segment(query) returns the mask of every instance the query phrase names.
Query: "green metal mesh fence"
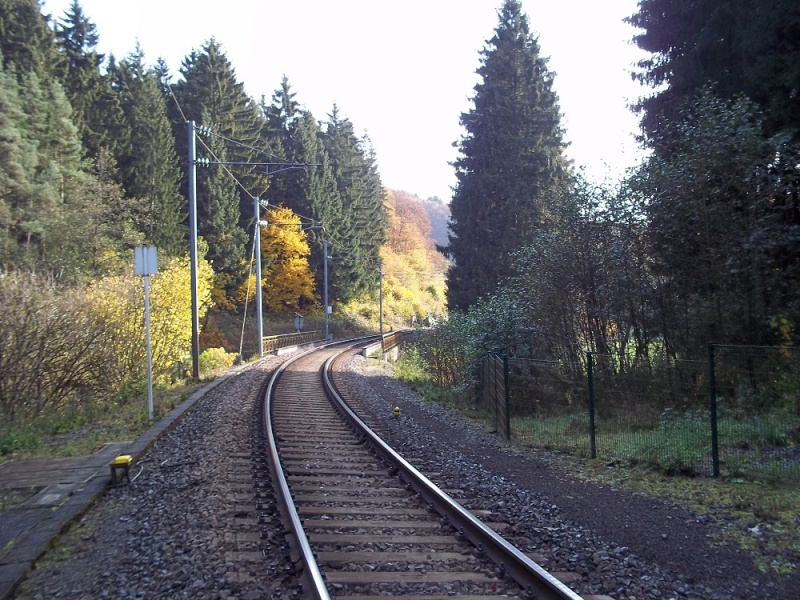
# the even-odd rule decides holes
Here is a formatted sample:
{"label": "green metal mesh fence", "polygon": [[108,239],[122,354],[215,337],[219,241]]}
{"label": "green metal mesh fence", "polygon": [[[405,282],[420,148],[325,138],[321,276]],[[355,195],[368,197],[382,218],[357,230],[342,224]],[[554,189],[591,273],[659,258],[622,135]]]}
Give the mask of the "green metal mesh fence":
{"label": "green metal mesh fence", "polygon": [[709,345],[708,360],[676,360],[664,357],[633,361],[592,353],[581,363],[487,356],[481,363],[481,398],[496,431],[518,443],[628,464],[646,464],[667,473],[734,476],[800,482],[800,352],[792,348]]}
{"label": "green metal mesh fence", "polygon": [[755,472],[764,477],[779,480],[787,478],[800,479],[800,352],[793,348],[715,345],[714,350],[714,366],[718,425],[719,465],[722,473],[734,476],[747,476]]}

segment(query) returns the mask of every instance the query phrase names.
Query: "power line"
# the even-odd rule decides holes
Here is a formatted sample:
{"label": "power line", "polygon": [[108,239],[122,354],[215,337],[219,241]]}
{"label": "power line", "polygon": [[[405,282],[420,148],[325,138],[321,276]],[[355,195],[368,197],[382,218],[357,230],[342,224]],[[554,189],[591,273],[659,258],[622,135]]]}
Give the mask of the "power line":
{"label": "power line", "polygon": [[[208,127],[199,127],[199,133],[202,134],[212,135],[229,143],[242,147],[271,158],[282,159],[283,157],[271,152],[265,150],[228,137],[221,134]],[[271,164],[269,163],[254,163],[257,164]]]}
{"label": "power line", "polygon": [[252,200],[256,197],[249,192],[249,191],[234,175],[227,167],[226,163],[219,161],[219,159],[210,147],[200,138],[197,135],[196,137],[209,154],[214,158],[214,164],[219,164],[223,169],[227,173],[228,173],[235,182]]}

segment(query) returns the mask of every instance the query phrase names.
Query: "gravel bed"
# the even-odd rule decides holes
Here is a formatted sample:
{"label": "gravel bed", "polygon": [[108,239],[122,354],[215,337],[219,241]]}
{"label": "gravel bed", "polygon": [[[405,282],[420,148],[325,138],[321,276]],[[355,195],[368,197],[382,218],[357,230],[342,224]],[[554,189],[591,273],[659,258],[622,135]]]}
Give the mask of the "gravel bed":
{"label": "gravel bed", "polygon": [[[270,502],[269,482],[248,480],[249,459],[258,440],[254,406],[264,377],[284,359],[268,358],[215,388],[133,468],[134,484],[110,489],[54,547],[28,576],[14,597],[21,599],[197,599],[254,600],[301,598],[279,521]],[[782,582],[768,581],[744,554],[724,546],[710,546],[714,522],[659,500],[648,499],[611,488],[579,482],[539,454],[506,450],[501,440],[440,407],[420,401],[408,388],[397,383],[376,362],[355,358],[348,363],[347,382],[367,413],[367,421],[424,471],[436,471],[447,484],[464,489],[496,519],[512,524],[512,535],[524,544],[523,550],[540,554],[547,569],[580,574],[576,589],[580,594],[607,594],[616,600],[658,600],[690,598],[707,600],[800,599],[797,576]],[[390,415],[394,405],[402,407],[399,419]]]}
{"label": "gravel bed", "polygon": [[[282,546],[278,517],[256,510],[256,491],[271,496],[271,490],[254,487],[251,460],[256,398],[264,379],[282,360],[272,356],[222,383],[202,398],[171,432],[162,437],[132,469],[133,484],[109,489],[69,532],[60,538],[21,585],[14,597],[41,600],[64,598],[86,600],[109,599],[225,599],[252,600],[294,597],[287,549]],[[261,540],[260,530],[268,528],[267,542]]]}

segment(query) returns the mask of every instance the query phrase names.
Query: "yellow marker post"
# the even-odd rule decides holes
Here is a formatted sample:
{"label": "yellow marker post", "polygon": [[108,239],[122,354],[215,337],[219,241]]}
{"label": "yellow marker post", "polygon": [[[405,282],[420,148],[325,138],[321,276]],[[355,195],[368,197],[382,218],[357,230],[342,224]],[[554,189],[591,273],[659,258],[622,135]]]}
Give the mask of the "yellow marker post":
{"label": "yellow marker post", "polygon": [[130,483],[129,467],[133,459],[132,455],[119,455],[110,463],[111,473],[111,484],[116,485],[122,483],[123,479],[127,480]]}

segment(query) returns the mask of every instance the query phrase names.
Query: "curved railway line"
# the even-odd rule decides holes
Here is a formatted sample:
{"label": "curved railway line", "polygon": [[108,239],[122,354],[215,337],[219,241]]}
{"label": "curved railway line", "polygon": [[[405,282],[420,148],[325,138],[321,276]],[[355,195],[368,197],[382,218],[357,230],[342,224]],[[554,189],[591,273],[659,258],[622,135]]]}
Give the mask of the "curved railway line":
{"label": "curved railway line", "polygon": [[[582,600],[646,600],[770,598],[788,600],[799,598],[796,574],[781,580],[759,572],[747,554],[710,536],[722,530],[717,523],[669,502],[577,480],[558,465],[501,446],[496,436],[436,405],[418,402],[414,393],[393,381],[385,364],[355,358],[353,347],[335,364],[335,355],[348,346],[269,357],[245,367],[184,403],[174,422],[163,421],[132,444],[138,467],[130,485],[110,486],[71,526],[51,542],[54,549],[37,558],[13,597],[22,600],[129,598],[200,600],[403,597],[411,599],[509,597],[525,599],[578,598],[563,583],[582,593]],[[330,379],[349,405],[336,413],[322,385],[326,363]],[[362,420],[405,455],[404,460],[358,423]],[[17,521],[29,513],[11,506],[5,516]],[[67,467],[52,472],[50,476],[58,485]],[[265,427],[265,412],[276,419],[275,429]],[[428,480],[445,489],[445,495],[430,489]],[[400,405],[403,414],[394,418],[392,408]],[[108,478],[106,463],[97,478]],[[293,527],[303,534],[291,542]],[[0,576],[10,563],[0,561]],[[31,539],[45,533],[34,528]],[[535,564],[548,566],[549,576]]]}
{"label": "curved railway line", "polygon": [[[355,414],[344,398],[332,365],[352,353],[357,344],[332,345],[303,354],[284,362],[268,383],[263,407],[269,462],[282,517],[290,536],[293,557],[298,565],[305,598],[353,597],[365,600],[392,595],[427,600],[454,596],[463,598],[512,597],[534,600],[578,600],[582,598],[500,535],[507,524],[492,522],[489,511],[470,512],[393,450]],[[469,506],[469,498],[460,501]]]}

